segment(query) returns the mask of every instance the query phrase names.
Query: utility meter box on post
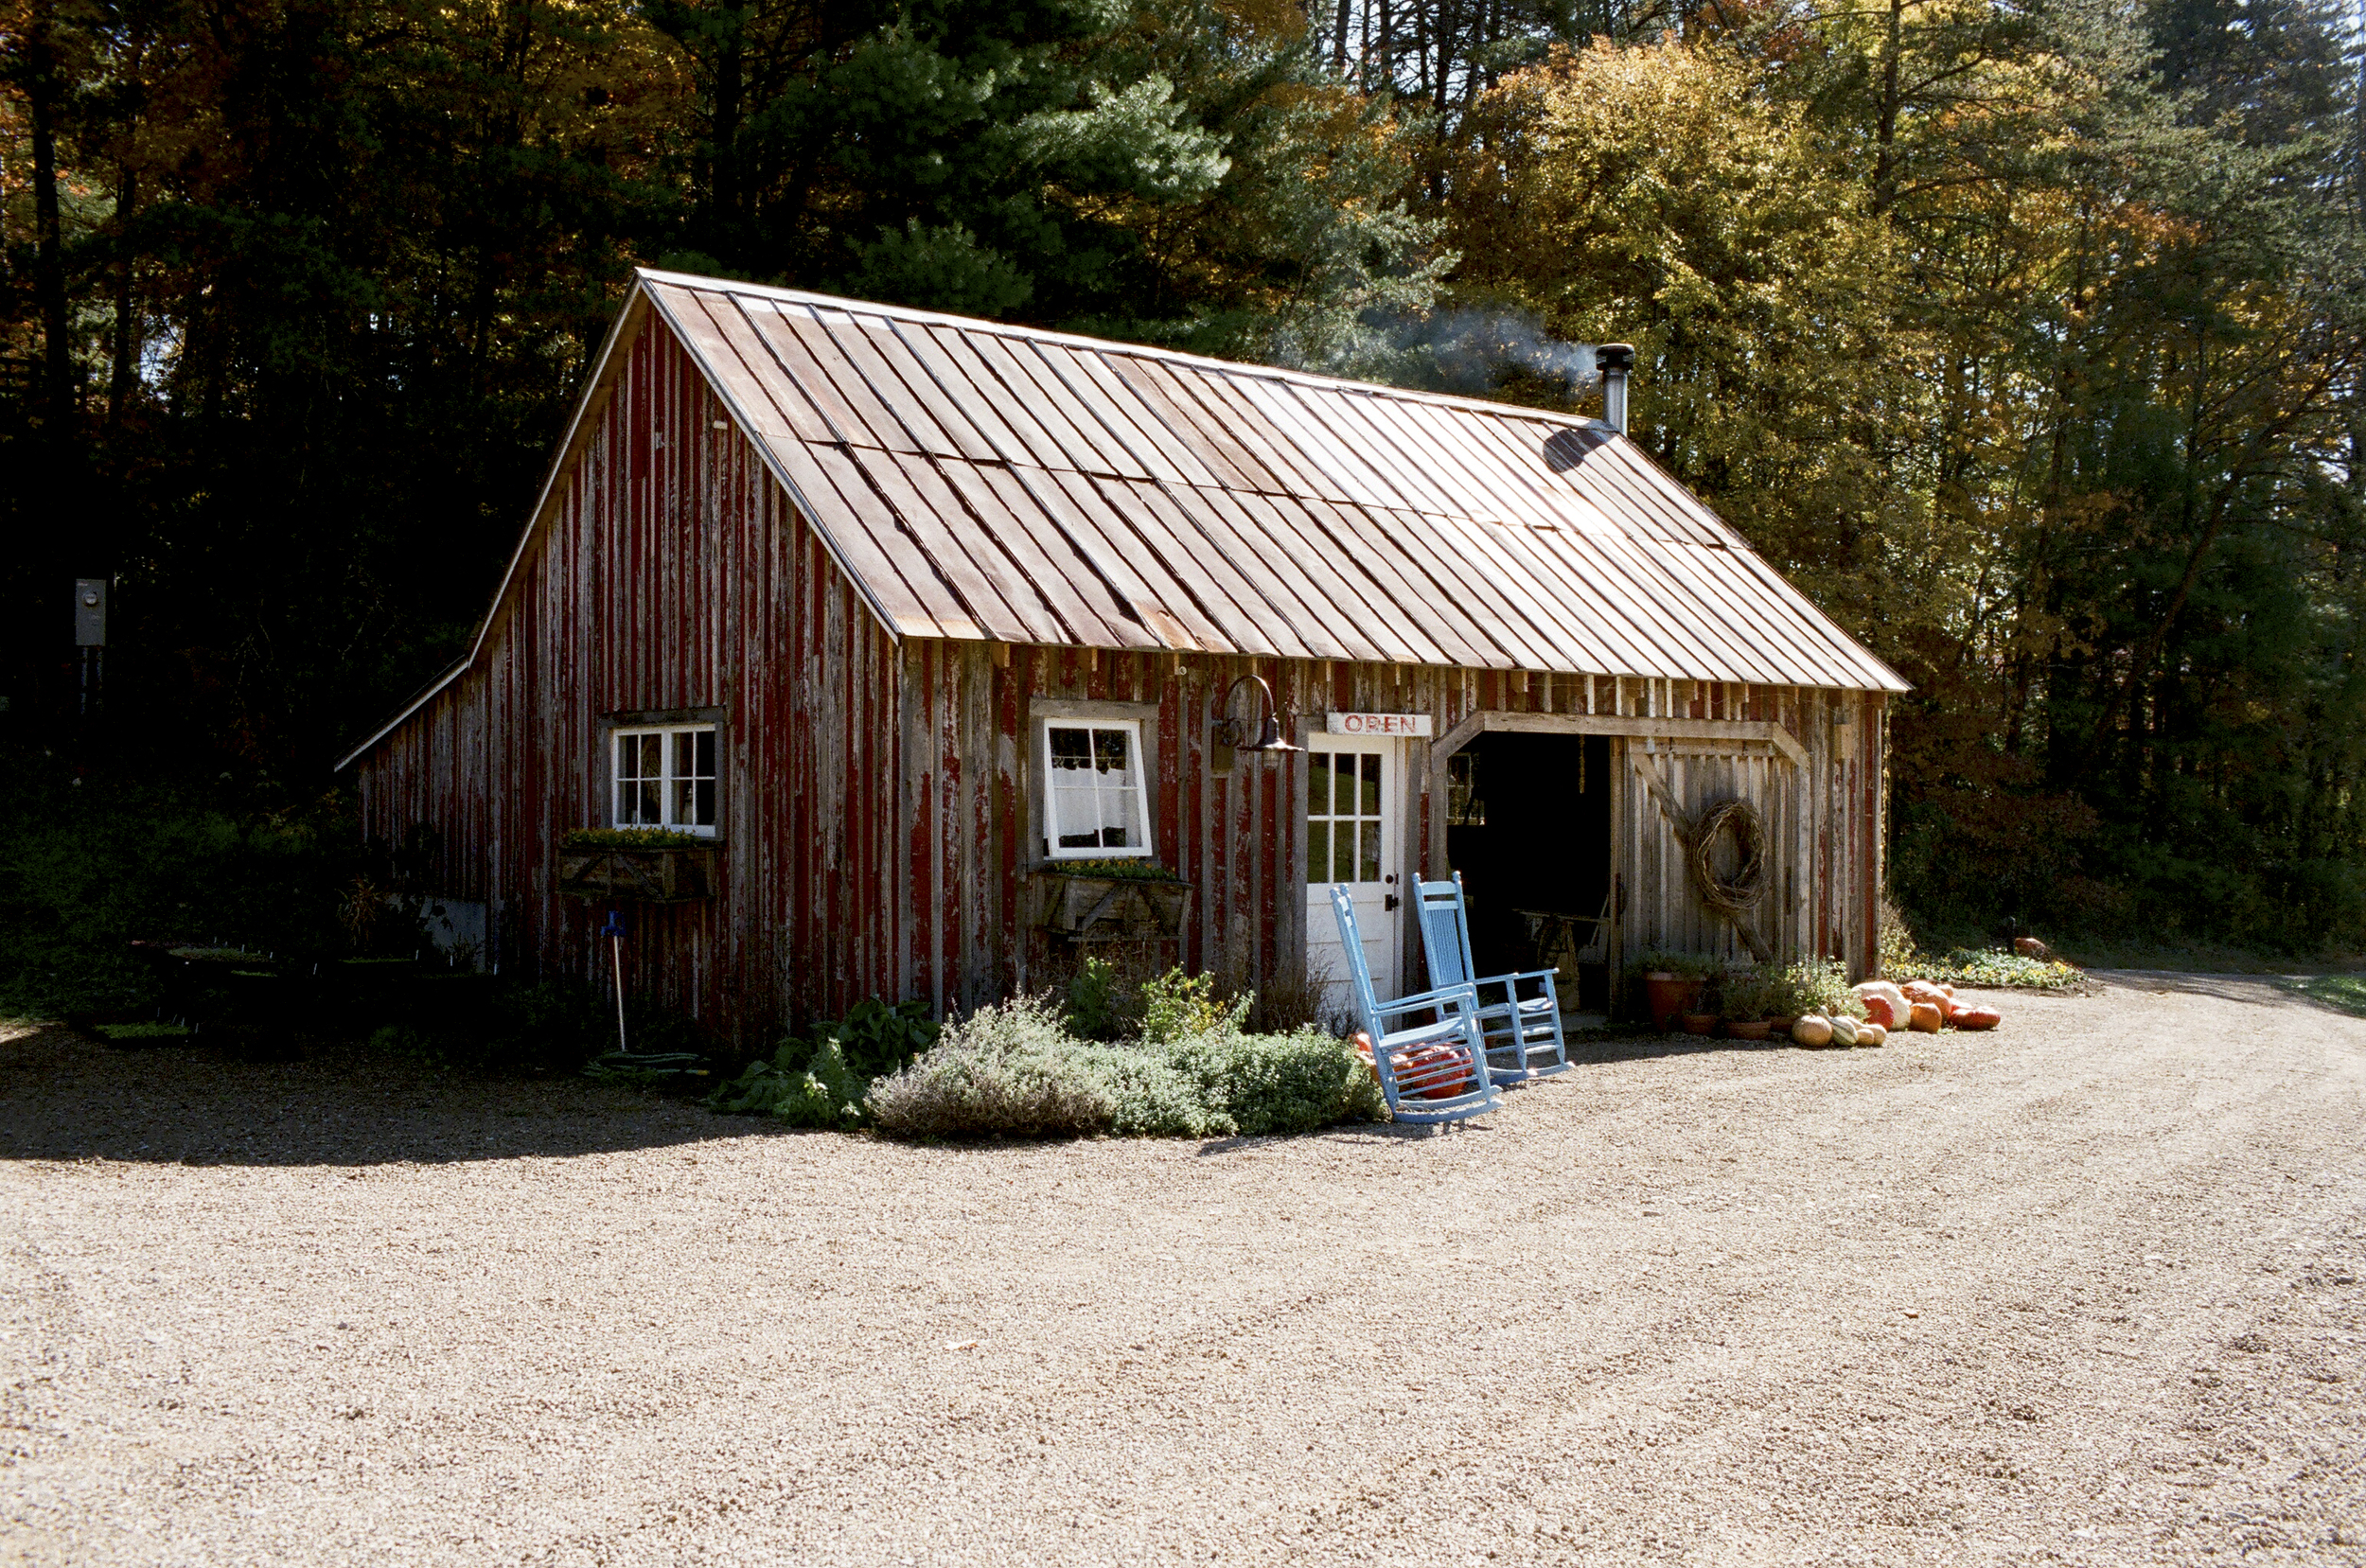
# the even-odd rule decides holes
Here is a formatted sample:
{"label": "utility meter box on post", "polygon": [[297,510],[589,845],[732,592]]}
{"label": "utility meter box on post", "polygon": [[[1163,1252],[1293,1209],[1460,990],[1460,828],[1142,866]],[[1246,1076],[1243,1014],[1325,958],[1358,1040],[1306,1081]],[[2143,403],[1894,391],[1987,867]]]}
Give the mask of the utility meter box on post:
{"label": "utility meter box on post", "polygon": [[78,647],[97,647],[105,645],[108,579],[77,579],[75,583],[75,640]]}

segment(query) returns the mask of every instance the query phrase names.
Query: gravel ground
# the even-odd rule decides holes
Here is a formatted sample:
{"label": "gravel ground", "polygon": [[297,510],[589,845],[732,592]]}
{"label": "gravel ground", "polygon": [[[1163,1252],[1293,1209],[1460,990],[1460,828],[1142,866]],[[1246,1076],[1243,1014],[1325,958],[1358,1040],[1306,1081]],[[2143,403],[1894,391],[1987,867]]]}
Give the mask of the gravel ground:
{"label": "gravel ground", "polygon": [[1368,1127],[1298,1139],[919,1148],[763,1128],[588,1084],[450,1083],[348,1060],[243,1066],[194,1048],[111,1051],[50,1031],[0,1044],[0,1559],[78,1564],[1333,1561],[1942,1563],[2366,1562],[2365,1259],[2366,1026],[2246,978],[2120,974],[2089,997],[2003,996],[2004,1030],[1843,1053],[1629,1042],[1451,1136]]}

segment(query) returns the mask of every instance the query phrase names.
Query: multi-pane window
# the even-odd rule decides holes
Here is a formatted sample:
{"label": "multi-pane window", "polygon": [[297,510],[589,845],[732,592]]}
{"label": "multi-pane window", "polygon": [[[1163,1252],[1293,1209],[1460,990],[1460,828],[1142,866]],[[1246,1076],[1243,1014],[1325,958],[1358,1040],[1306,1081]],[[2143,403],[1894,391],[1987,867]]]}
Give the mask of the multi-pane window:
{"label": "multi-pane window", "polygon": [[1375,752],[1310,752],[1308,803],[1308,860],[1310,883],[1380,882],[1382,852],[1382,756]]}
{"label": "multi-pane window", "polygon": [[703,835],[715,834],[716,821],[717,736],[713,724],[626,729],[614,731],[613,824],[620,827],[652,827]]}
{"label": "multi-pane window", "polygon": [[1047,722],[1043,729],[1049,850],[1053,859],[1147,854],[1150,849],[1139,727],[1134,720]]}

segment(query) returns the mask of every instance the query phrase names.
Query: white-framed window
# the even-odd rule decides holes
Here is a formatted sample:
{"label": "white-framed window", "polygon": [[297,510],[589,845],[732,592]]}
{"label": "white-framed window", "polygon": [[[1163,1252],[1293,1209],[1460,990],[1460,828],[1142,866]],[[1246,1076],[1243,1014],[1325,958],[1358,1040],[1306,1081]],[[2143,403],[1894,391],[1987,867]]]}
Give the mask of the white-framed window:
{"label": "white-framed window", "polygon": [[1135,719],[1047,719],[1042,726],[1047,849],[1051,859],[1149,855],[1151,849],[1140,724]]}
{"label": "white-framed window", "polygon": [[619,827],[651,827],[706,836],[716,833],[718,761],[717,730],[714,724],[619,727],[612,731],[612,825]]}

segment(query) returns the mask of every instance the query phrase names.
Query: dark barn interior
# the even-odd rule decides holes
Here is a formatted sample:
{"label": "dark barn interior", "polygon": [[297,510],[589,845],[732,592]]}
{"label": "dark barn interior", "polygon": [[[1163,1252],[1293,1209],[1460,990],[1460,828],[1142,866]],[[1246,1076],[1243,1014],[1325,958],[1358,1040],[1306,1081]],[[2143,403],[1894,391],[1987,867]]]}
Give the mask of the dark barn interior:
{"label": "dark barn interior", "polygon": [[[1481,975],[1552,966],[1563,953],[1583,947],[1596,932],[1592,920],[1603,914],[1611,882],[1611,749],[1608,737],[1506,732],[1481,734],[1449,760],[1448,861],[1464,877],[1474,960]],[[1577,966],[1580,985],[1574,995],[1563,977],[1562,998],[1563,1009],[1604,1010],[1608,1002],[1608,965],[1592,961]],[[1535,923],[1526,911],[1574,919]]]}

